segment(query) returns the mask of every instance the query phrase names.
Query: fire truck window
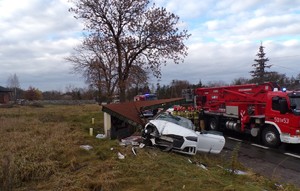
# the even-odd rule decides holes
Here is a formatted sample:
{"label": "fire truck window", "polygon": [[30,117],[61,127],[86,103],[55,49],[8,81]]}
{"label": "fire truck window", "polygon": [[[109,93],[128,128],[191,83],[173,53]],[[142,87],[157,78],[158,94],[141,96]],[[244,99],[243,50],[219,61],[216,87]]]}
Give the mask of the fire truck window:
{"label": "fire truck window", "polygon": [[206,101],[206,96],[203,96],[202,99],[202,103],[203,105]]}
{"label": "fire truck window", "polygon": [[277,97],[273,97],[272,100],[272,109],[275,110],[279,111],[280,109],[280,103],[279,105],[280,101],[281,99],[282,101],[282,98],[275,96]]}

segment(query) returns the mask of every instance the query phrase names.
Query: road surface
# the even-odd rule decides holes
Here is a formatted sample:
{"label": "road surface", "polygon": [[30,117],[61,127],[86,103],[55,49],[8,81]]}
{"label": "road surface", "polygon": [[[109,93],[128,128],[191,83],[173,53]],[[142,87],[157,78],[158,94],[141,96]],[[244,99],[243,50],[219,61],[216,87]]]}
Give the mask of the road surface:
{"label": "road surface", "polygon": [[229,137],[226,137],[226,142],[225,147],[222,152],[225,153],[230,154],[240,141],[241,146],[239,150],[238,157],[238,161],[242,163],[246,167],[252,169],[252,171],[256,173],[264,176],[273,180],[276,180],[281,183],[289,183],[294,185],[300,188],[300,155],[284,150],[267,148],[259,145],[247,142],[241,141],[237,139]]}

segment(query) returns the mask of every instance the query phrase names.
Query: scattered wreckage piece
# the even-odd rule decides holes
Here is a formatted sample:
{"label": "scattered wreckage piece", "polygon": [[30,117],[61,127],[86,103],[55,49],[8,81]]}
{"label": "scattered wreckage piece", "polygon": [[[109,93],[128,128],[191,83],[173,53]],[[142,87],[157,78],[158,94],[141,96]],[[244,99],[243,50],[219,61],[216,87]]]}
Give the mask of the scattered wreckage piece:
{"label": "scattered wreckage piece", "polygon": [[208,169],[206,166],[206,165],[203,164],[198,162],[193,161],[190,159],[187,160],[192,164],[195,164],[196,166],[205,170],[209,170]]}
{"label": "scattered wreckage piece", "polygon": [[80,148],[86,150],[91,150],[93,147],[89,145],[80,145]]}
{"label": "scattered wreckage piece", "polygon": [[146,124],[142,134],[143,138],[145,139],[144,144],[152,146],[150,145],[161,147],[166,151],[170,150],[181,153],[190,155],[194,155],[198,152],[202,152],[211,153],[217,154],[221,152],[225,144],[225,140],[224,136],[220,133],[213,132],[207,131],[201,132],[195,131],[195,128],[193,124],[189,119],[169,114],[162,114],[157,117],[153,120],[151,120]]}
{"label": "scattered wreckage piece", "polygon": [[135,148],[136,147],[132,147],[132,149],[131,149],[133,154],[136,156],[137,156],[137,154]]}
{"label": "scattered wreckage piece", "polygon": [[118,143],[122,146],[132,145],[133,146],[139,146],[142,141],[143,143],[143,138],[140,136],[134,135],[132,136],[131,136],[121,139],[120,143]]}
{"label": "scattered wreckage piece", "polygon": [[118,158],[122,160],[125,159],[125,155],[121,154],[123,153],[118,152],[117,154]]}
{"label": "scattered wreckage piece", "polygon": [[143,142],[143,140],[142,136],[134,135],[131,136],[126,138],[121,139],[119,145],[127,147],[126,146],[132,145],[131,150],[133,154],[133,155],[137,156],[136,148],[143,148],[145,145],[141,142]]}
{"label": "scattered wreckage piece", "polygon": [[106,137],[106,135],[104,134],[97,134],[96,137],[98,139],[105,139]]}
{"label": "scattered wreckage piece", "polygon": [[223,168],[222,166],[218,165],[217,166],[223,169],[228,172],[233,173],[231,174],[242,175],[249,175],[249,173],[247,173],[247,172],[236,169]]}

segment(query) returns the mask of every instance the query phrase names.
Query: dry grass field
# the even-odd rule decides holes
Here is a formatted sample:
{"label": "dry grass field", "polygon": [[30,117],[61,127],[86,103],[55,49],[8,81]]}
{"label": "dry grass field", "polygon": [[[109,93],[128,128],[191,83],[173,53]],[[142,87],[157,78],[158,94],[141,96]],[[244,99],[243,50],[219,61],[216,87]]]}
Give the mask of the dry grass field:
{"label": "dry grass field", "polygon": [[[163,152],[154,148],[136,148],[137,155],[132,154],[131,146],[122,147],[117,140],[98,139],[89,135],[89,128],[93,126],[95,135],[103,132],[103,114],[99,105],[52,106],[47,105],[38,107],[28,106],[17,106],[10,108],[0,108],[0,191],[24,190],[79,191],[125,190],[129,191],[150,190],[229,190],[247,190],[251,191],[260,190],[298,190],[292,185],[276,186],[275,182],[268,180],[249,171],[241,166],[233,154],[232,159],[225,158],[221,155],[197,154],[196,156],[186,156],[170,152]],[[247,171],[248,175],[235,175],[223,169],[232,167]],[[89,145],[94,147],[90,150],[80,149],[80,145]],[[121,160],[117,157],[118,151],[125,155],[125,159]],[[196,163],[205,164],[208,170],[198,167]],[[95,118],[95,125],[91,124],[91,118]],[[189,160],[195,162],[190,164]]]}

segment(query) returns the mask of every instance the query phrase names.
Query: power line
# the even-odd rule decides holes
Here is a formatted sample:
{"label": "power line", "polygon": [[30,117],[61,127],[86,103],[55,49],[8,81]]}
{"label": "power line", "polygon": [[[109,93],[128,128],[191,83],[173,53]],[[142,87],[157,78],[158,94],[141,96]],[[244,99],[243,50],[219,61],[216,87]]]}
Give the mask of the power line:
{"label": "power line", "polygon": [[272,64],[272,66],[284,68],[290,70],[294,71],[295,69],[283,66],[276,64]]}
{"label": "power line", "polygon": [[270,59],[277,58],[283,58],[296,57],[300,57],[300,55],[293,55],[289,56],[283,56],[277,57],[273,57]]}

